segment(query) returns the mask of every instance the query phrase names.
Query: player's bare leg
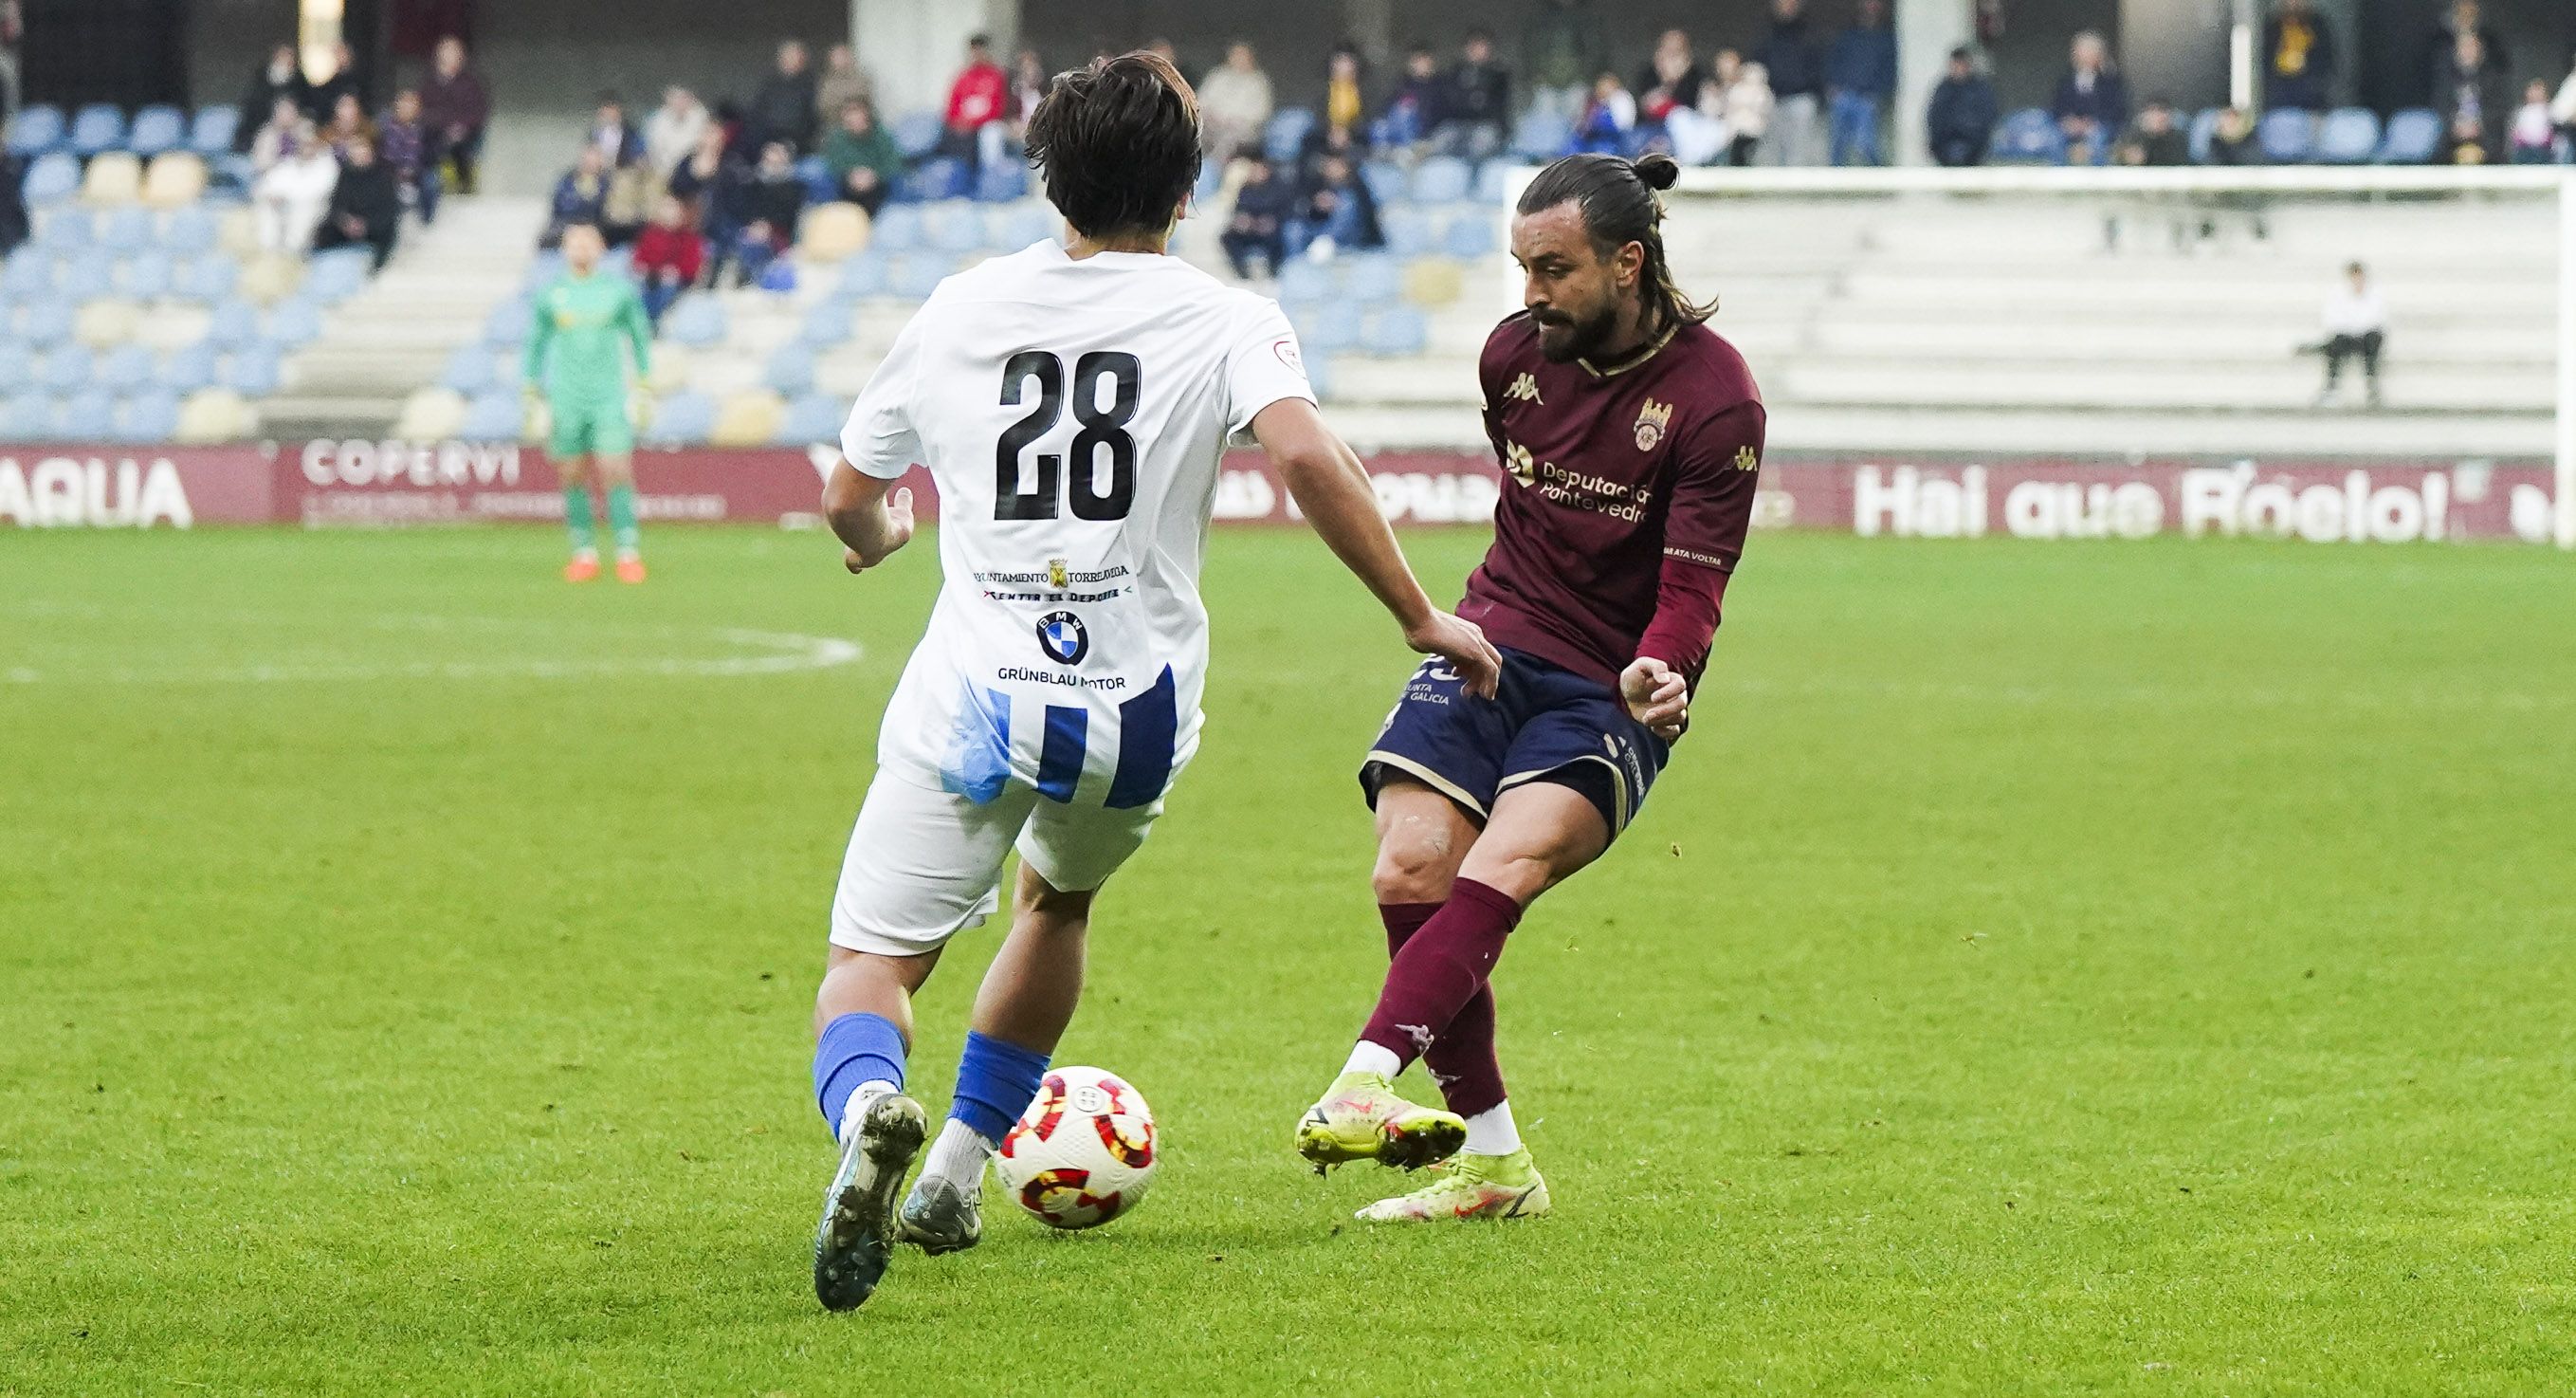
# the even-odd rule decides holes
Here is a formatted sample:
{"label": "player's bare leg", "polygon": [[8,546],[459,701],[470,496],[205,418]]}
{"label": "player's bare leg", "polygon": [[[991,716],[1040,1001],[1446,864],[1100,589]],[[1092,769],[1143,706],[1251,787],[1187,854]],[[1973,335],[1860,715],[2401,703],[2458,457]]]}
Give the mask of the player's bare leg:
{"label": "player's bare leg", "polygon": [[[817,996],[816,1027],[827,1051],[838,1037],[849,1041],[837,1051],[818,1053],[817,1090],[836,1122],[843,1153],[829,1189],[815,1241],[814,1279],[817,1296],[828,1309],[846,1311],[864,1303],[883,1277],[896,1240],[895,1203],[905,1175],[926,1137],[926,1117],[918,1102],[901,1091],[899,1061],[913,1037],[911,999],[936,966],[938,951],[903,957],[858,952],[834,946]],[[846,1098],[836,1112],[828,1104],[837,1092]]]}
{"label": "player's bare leg", "polygon": [[607,508],[616,555],[616,575],[621,582],[635,584],[644,582],[646,574],[640,551],[640,531],[633,480],[633,464],[631,453],[598,453],[591,458]]}
{"label": "player's bare leg", "polygon": [[592,457],[584,455],[558,462],[557,466],[565,499],[566,519],[572,553],[563,574],[567,581],[577,583],[592,581],[600,573],[592,501]]}
{"label": "player's bare leg", "polygon": [[1006,1131],[1033,1098],[1045,1066],[1075,1011],[1081,992],[1093,891],[1059,891],[1023,860],[1019,876],[1012,927],[979,989],[971,1034],[959,1070],[957,1104],[899,1213],[903,1236],[933,1255],[973,1247],[980,1239],[980,1198],[985,1167]]}

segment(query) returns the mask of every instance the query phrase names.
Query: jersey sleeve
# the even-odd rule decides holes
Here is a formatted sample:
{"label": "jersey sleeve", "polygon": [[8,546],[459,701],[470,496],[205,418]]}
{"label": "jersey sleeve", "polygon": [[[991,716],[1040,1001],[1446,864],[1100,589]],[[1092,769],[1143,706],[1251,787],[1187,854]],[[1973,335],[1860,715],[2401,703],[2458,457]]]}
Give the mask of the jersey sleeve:
{"label": "jersey sleeve", "polygon": [[1482,422],[1498,463],[1508,470],[1510,466],[1501,421],[1504,402],[1502,389],[1509,353],[1505,336],[1511,322],[1507,321],[1490,334],[1479,356],[1478,373],[1480,388]]}
{"label": "jersey sleeve", "polygon": [[1735,569],[1749,528],[1766,433],[1766,413],[1760,403],[1747,400],[1704,420],[1682,447],[1667,504],[1664,543],[1665,559],[1729,572]]}
{"label": "jersey sleeve", "polygon": [[1276,302],[1250,297],[1256,304],[1240,321],[1227,357],[1227,424],[1230,435],[1245,433],[1262,409],[1289,398],[1317,401],[1305,369],[1295,331]]}
{"label": "jersey sleeve", "polygon": [[858,398],[840,436],[842,455],[860,473],[885,480],[900,479],[924,455],[914,418],[915,387],[919,376],[920,324],[926,309],[908,322]]}

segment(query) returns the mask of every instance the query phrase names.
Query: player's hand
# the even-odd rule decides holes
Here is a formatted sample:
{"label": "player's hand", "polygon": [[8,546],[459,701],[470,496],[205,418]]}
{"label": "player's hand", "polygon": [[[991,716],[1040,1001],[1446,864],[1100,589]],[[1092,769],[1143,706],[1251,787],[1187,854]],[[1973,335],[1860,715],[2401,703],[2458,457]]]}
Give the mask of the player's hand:
{"label": "player's hand", "polygon": [[1466,691],[1477,698],[1495,698],[1502,661],[1499,652],[1487,639],[1479,626],[1447,612],[1434,611],[1423,625],[1407,629],[1406,642],[1417,653],[1444,657],[1458,671]]}
{"label": "player's hand", "polygon": [[908,487],[895,490],[884,505],[885,523],[883,548],[870,555],[853,548],[845,548],[845,568],[854,575],[879,565],[909,542],[916,530],[912,491]]}
{"label": "player's hand", "polygon": [[1646,656],[1633,661],[1620,675],[1621,695],[1632,717],[1666,742],[1677,740],[1687,726],[1689,697],[1687,678],[1663,662]]}

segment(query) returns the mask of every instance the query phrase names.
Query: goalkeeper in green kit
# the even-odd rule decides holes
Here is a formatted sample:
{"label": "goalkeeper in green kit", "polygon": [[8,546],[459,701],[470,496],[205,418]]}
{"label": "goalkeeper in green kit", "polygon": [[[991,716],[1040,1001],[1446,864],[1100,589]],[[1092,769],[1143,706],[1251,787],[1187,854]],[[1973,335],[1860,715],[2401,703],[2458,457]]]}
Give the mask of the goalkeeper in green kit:
{"label": "goalkeeper in green kit", "polygon": [[569,582],[595,579],[600,568],[590,494],[594,482],[604,496],[616,551],[616,576],[629,584],[644,582],[632,468],[634,433],[628,416],[626,347],[632,346],[635,375],[640,379],[650,371],[651,323],[635,285],[624,276],[599,272],[605,242],[596,226],[577,224],[566,228],[561,242],[568,270],[535,298],[533,330],[526,347],[523,375],[532,392],[544,393],[553,418],[549,454],[561,475],[573,555],[564,572]]}

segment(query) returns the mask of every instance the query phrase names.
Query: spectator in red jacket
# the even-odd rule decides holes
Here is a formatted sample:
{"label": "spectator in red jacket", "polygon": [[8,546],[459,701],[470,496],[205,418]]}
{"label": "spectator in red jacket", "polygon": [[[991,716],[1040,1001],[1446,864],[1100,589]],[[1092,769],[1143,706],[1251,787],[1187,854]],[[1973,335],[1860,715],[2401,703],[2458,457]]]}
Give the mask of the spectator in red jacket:
{"label": "spectator in red jacket", "polygon": [[656,325],[670,305],[701,277],[705,267],[706,249],[705,239],[690,225],[687,207],[677,198],[665,196],[657,205],[652,222],[642,233],[634,247],[633,262],[647,314]]}
{"label": "spectator in red jacket", "polygon": [[1010,77],[993,58],[988,37],[978,33],[969,40],[967,65],[953,83],[947,105],[943,153],[971,162],[999,163],[1002,140],[1006,135],[1010,104]]}

